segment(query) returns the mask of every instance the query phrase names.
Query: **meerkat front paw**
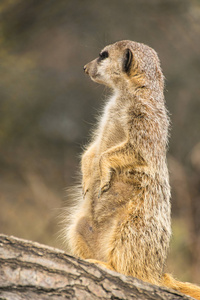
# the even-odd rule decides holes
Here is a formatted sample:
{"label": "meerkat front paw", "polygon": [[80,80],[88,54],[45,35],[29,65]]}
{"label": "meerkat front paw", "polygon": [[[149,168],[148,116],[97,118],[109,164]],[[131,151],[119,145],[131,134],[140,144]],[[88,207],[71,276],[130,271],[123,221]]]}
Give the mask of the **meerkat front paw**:
{"label": "meerkat front paw", "polygon": [[106,154],[103,154],[100,159],[99,165],[100,169],[100,178],[101,180],[99,193],[98,197],[99,197],[110,188],[112,176],[114,171],[110,166]]}
{"label": "meerkat front paw", "polygon": [[84,176],[83,180],[82,181],[81,188],[82,186],[82,196],[85,197],[85,196],[88,192],[90,187],[90,181],[91,181],[89,177],[90,176]]}

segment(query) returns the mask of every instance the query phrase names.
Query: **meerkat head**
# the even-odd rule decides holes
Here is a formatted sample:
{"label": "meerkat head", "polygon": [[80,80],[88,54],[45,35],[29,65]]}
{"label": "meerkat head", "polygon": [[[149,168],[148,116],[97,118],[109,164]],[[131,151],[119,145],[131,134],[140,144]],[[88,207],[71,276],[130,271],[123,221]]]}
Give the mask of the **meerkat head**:
{"label": "meerkat head", "polygon": [[100,53],[98,57],[84,66],[84,72],[90,76],[92,80],[98,83],[103,84],[115,89],[121,89],[122,86],[127,85],[130,89],[131,87],[135,88],[142,87],[156,88],[163,87],[164,78],[160,67],[160,63],[157,55],[155,51],[151,48],[143,44],[131,41],[125,40],[124,41],[120,41],[105,47]]}

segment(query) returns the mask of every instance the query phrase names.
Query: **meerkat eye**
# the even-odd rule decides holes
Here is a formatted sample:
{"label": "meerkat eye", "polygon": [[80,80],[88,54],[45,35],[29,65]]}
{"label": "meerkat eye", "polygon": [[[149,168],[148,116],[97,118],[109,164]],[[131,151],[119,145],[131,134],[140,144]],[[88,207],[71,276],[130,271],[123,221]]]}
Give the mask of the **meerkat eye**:
{"label": "meerkat eye", "polygon": [[108,58],[109,54],[108,56],[108,51],[104,51],[100,53],[99,56],[100,60],[104,60],[104,59]]}

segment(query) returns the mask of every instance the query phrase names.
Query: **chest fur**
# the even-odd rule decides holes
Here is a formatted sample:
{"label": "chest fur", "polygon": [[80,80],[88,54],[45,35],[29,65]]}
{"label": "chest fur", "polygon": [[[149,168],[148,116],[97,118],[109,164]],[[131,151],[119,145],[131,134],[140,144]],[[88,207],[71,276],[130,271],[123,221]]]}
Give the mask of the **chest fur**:
{"label": "chest fur", "polygon": [[119,144],[126,140],[127,136],[126,115],[126,108],[117,103],[115,97],[113,97],[107,104],[104,110],[104,112],[101,118],[99,126],[98,138],[99,148],[100,153],[104,152],[110,148]]}

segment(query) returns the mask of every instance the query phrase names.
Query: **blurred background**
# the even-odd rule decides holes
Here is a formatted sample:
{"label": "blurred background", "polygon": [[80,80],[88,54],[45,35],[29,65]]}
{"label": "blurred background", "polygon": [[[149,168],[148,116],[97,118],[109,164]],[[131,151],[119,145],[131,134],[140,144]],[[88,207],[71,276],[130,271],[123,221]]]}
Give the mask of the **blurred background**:
{"label": "blurred background", "polygon": [[93,83],[83,72],[83,65],[97,56],[101,49],[106,45],[122,39],[129,39],[148,44],[158,52],[166,79],[166,103],[171,115],[172,125],[168,156],[172,193],[173,238],[166,269],[182,280],[189,280],[200,284],[200,0],[103,0],[99,1],[79,0],[0,0],[0,7],[0,216],[0,232],[62,248],[62,244],[57,237],[59,229],[59,215],[68,204],[66,188],[76,183],[76,175],[79,169],[80,155],[83,147],[88,141],[93,124],[107,92],[104,87]]}

